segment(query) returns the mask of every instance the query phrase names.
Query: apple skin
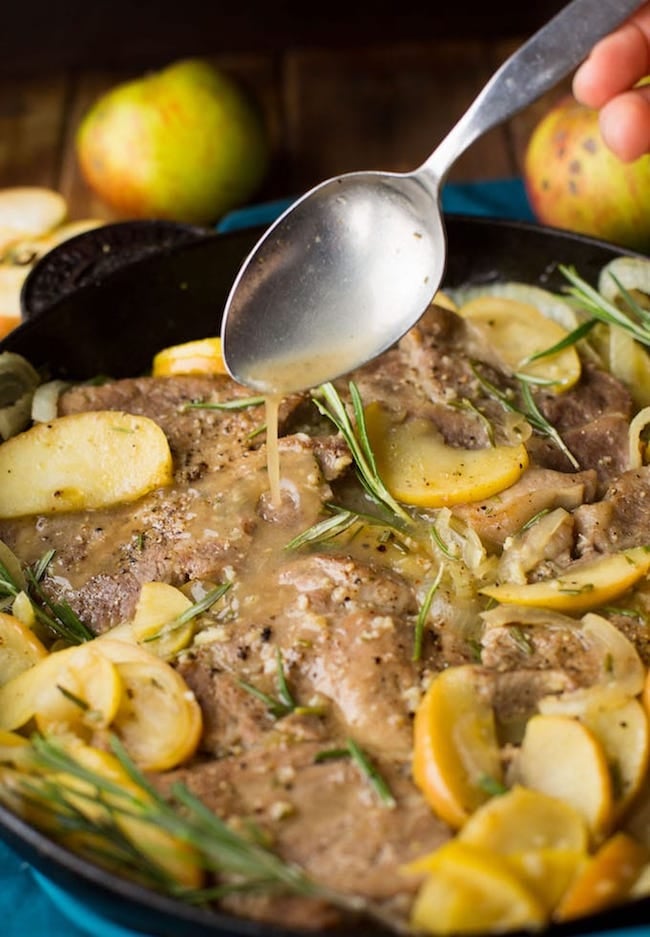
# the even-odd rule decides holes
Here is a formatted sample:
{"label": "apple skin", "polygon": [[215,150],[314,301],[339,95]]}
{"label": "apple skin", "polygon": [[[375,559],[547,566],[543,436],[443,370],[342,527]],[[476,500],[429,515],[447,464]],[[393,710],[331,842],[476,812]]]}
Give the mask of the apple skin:
{"label": "apple skin", "polygon": [[527,145],[524,164],[524,181],[531,208],[537,219],[543,224],[596,237],[621,246],[644,252],[650,251],[650,156],[644,156],[632,163],[622,163],[605,145],[598,126],[598,112],[579,104],[570,94],[561,98],[535,127]]}
{"label": "apple skin", "polygon": [[132,81],[117,86],[99,98],[82,119],[75,138],[77,156],[82,173],[90,188],[121,218],[157,218],[197,224],[211,224],[226,212],[245,203],[261,185],[268,169],[269,145],[263,121],[236,82],[201,59],[187,59]]}

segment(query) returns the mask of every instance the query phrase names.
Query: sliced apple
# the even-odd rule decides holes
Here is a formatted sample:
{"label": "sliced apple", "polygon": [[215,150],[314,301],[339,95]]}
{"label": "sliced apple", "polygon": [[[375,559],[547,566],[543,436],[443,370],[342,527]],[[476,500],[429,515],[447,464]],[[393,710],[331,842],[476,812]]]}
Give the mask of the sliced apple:
{"label": "sliced apple", "polygon": [[200,740],[203,724],[200,706],[184,680],[172,666],[141,646],[108,637],[96,640],[99,648],[116,665],[125,688],[118,710],[110,726],[121,739],[127,751],[138,766],[144,770],[162,771],[177,766],[193,754]]}
{"label": "sliced apple", "polygon": [[454,828],[461,828],[474,811],[490,797],[486,782],[502,780],[502,769],[493,711],[480,694],[475,669],[470,665],[447,668],[435,677],[421,702],[415,715],[414,734],[413,777],[426,799],[441,818]]}
{"label": "sliced apple", "polygon": [[581,373],[580,359],[573,345],[551,355],[546,355],[531,363],[530,358],[555,346],[565,339],[569,333],[561,325],[544,315],[532,304],[498,296],[482,296],[471,300],[460,307],[459,315],[471,321],[480,331],[486,342],[513,373],[520,373],[549,383],[551,389],[564,392],[579,380]]}
{"label": "sliced apple", "polygon": [[223,357],[220,337],[209,337],[203,339],[192,341],[163,349],[155,355],[152,368],[152,373],[155,377],[185,374],[226,374],[227,371]]}
{"label": "sliced apple", "polygon": [[439,306],[453,312],[457,312],[457,305],[451,296],[446,292],[439,290],[435,295],[432,304]]}
{"label": "sliced apple", "polygon": [[191,600],[178,589],[166,583],[156,581],[143,584],[131,624],[136,641],[146,644],[147,649],[165,659],[170,659],[191,641],[194,631],[194,625],[192,621],[174,625],[175,621],[192,606]]}
{"label": "sliced apple", "polygon": [[[116,715],[124,690],[123,682],[115,665],[105,656],[94,641],[76,648],[62,659],[54,679],[40,681],[35,691],[34,715],[37,727],[44,735],[73,730],[82,736],[107,727]],[[34,679],[38,678],[38,672],[34,672]]]}
{"label": "sliced apple", "polygon": [[16,325],[21,321],[21,307],[20,298],[22,287],[30,271],[30,267],[26,265],[21,266],[4,264],[0,264],[0,315]]}
{"label": "sliced apple", "polygon": [[572,613],[582,613],[612,601],[622,595],[645,575],[650,568],[650,547],[631,548],[617,553],[608,554],[587,562],[572,565],[564,574],[555,578],[522,584],[506,582],[482,587],[481,593],[499,602],[555,609]]}
{"label": "sliced apple", "polygon": [[585,852],[588,847],[589,833],[583,814],[572,805],[564,800],[535,789],[528,788],[516,783],[511,789],[500,795],[492,798],[477,809],[458,833],[459,840],[505,855],[536,849],[561,849],[574,852]]}
{"label": "sliced apple", "polygon": [[111,725],[112,730],[120,737],[129,755],[142,770],[162,771],[178,766],[193,754],[199,742],[202,730],[202,714],[196,699],[178,673],[170,666],[158,658],[152,658],[156,662],[133,661],[123,662],[116,665],[125,688],[120,707]]}
{"label": "sliced apple", "polygon": [[641,788],[646,775],[649,760],[650,740],[648,717],[642,704],[636,699],[631,699],[626,702],[614,707],[591,707],[587,709],[581,719],[603,746],[614,782],[614,810],[617,817],[621,817]]}
{"label": "sliced apple", "polygon": [[589,860],[589,853],[585,850],[581,851],[562,848],[547,847],[545,848],[534,848],[510,854],[506,857],[509,864],[517,876],[538,899],[549,914],[555,909],[575,877]]}
{"label": "sliced apple", "polygon": [[107,725],[117,709],[121,687],[119,678],[112,667],[103,667],[94,641],[83,645],[66,648],[46,655],[32,666],[18,674],[0,688],[0,728],[10,730],[20,728],[41,712],[44,723],[70,720],[81,723],[88,715],[95,725]]}
{"label": "sliced apple", "polygon": [[379,473],[391,494],[404,503],[427,507],[441,507],[481,500],[504,490],[518,480],[528,464],[527,450],[523,444],[472,450],[448,446],[434,425],[421,418],[396,423],[389,411],[377,402],[366,406],[365,417],[369,441],[374,453]]}
{"label": "sliced apple", "polygon": [[581,869],[555,910],[554,919],[558,921],[565,921],[592,914],[621,903],[629,895],[639,876],[644,869],[650,857],[647,848],[625,832],[617,832],[604,842],[593,856]]}
{"label": "sliced apple", "polygon": [[541,903],[513,871],[505,859],[479,847],[453,840],[443,846],[432,855],[427,876],[420,887],[412,907],[410,922],[414,932],[441,935],[499,932],[539,927],[545,922],[547,915]]}
{"label": "sliced apple", "polygon": [[0,189],[0,248],[11,244],[25,236],[35,237],[45,234],[63,222],[67,212],[67,203],[61,194],[48,188],[36,186],[25,186]]}
{"label": "sliced apple", "polygon": [[588,856],[589,831],[583,816],[572,806],[564,801],[538,791],[515,785],[509,791],[490,800],[478,808],[457,835],[457,839],[507,858],[509,864],[548,910],[553,908],[574,876],[577,868]]}
{"label": "sliced apple", "polygon": [[150,419],[116,411],[98,411],[72,414],[36,425],[0,445],[0,517],[6,518],[34,514],[46,514],[100,508],[133,501],[156,488],[169,484],[172,479],[172,460],[168,442],[161,428]]}
{"label": "sliced apple", "polygon": [[494,282],[459,287],[450,291],[451,298],[460,309],[471,301],[488,296],[512,300],[535,307],[545,318],[552,320],[571,333],[580,323],[575,310],[563,296],[536,285],[519,281],[496,281]]}
{"label": "sliced apple", "polygon": [[47,649],[29,627],[12,615],[0,612],[0,686],[5,684],[20,673],[30,668],[48,655]]}
{"label": "sliced apple", "polygon": [[593,733],[580,721],[571,717],[538,714],[531,717],[528,721],[522,742],[513,766],[513,777],[519,784],[561,799],[582,814],[593,836],[598,837],[610,827],[614,813],[614,792],[605,750]]}

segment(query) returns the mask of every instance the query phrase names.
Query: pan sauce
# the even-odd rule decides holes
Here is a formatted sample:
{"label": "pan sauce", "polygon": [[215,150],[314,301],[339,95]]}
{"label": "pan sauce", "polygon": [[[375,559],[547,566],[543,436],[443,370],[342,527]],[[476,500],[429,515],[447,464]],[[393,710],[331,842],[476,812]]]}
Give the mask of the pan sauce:
{"label": "pan sauce", "polygon": [[[342,440],[297,396],[280,404],[280,481],[274,478],[273,446],[260,445],[261,412],[185,410],[190,401],[217,402],[244,395],[229,379],[136,380],[68,391],[61,400],[61,412],[122,407],[152,416],[165,428],[175,456],[175,484],[126,508],[2,524],[2,536],[25,562],[34,562],[48,546],[57,550],[45,584],[53,596],[67,599],[98,633],[131,618],[142,582],[157,579],[193,588],[228,577],[234,583],[223,604],[199,619],[193,643],[174,662],[203,708],[204,733],[195,757],[155,779],[163,788],[179,777],[222,817],[253,819],[283,858],[304,867],[312,878],[341,893],[363,898],[369,911],[403,927],[423,876],[403,874],[409,861],[434,852],[453,835],[453,825],[413,781],[413,718],[436,675],[462,666],[497,719],[506,782],[524,727],[541,702],[599,683],[603,645],[589,644],[579,611],[540,612],[503,602],[492,613],[478,589],[502,580],[504,568],[526,580],[547,580],[571,566],[578,551],[583,562],[645,545],[646,520],[639,507],[650,487],[645,466],[628,472],[626,445],[633,406],[628,391],[586,357],[580,384],[559,398],[541,389],[537,399],[579,459],[577,470],[545,435],[536,432],[526,443],[531,462],[519,481],[498,495],[446,507],[409,508],[417,524],[405,534],[390,523],[355,524],[335,540],[316,539],[290,551],[286,543],[328,516],[323,506],[333,502],[364,513],[382,514],[362,494]],[[397,348],[352,376],[365,404],[382,402],[399,422],[423,416],[438,427],[447,446],[471,451],[488,447],[488,427],[502,443],[510,431],[501,406],[472,375],[476,359],[484,376],[501,388],[512,381],[473,329],[445,310],[434,308]],[[222,906],[240,915],[320,928],[339,918],[335,903],[246,893],[225,898]],[[642,578],[635,590],[594,608],[625,633],[645,665],[647,651],[644,620],[648,597]],[[394,803],[385,804],[349,757],[319,758],[353,739],[382,776]],[[241,684],[278,696],[278,654],[298,709],[277,717]],[[643,797],[627,823],[641,843],[649,841]],[[421,655],[414,655],[414,637],[428,600]],[[348,380],[337,385],[345,400]]]}

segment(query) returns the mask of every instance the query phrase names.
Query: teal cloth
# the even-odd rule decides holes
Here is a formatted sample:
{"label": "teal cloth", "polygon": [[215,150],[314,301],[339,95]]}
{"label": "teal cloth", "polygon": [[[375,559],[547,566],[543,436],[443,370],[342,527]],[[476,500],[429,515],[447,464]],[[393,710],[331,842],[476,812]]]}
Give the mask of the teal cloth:
{"label": "teal cloth", "polygon": [[[535,218],[531,209],[523,182],[519,177],[480,182],[450,183],[443,187],[441,203],[444,211],[451,214],[461,214],[521,221],[534,222]],[[270,225],[290,204],[294,199],[283,199],[247,207],[231,212],[222,219],[217,226],[217,230],[221,233],[249,227]]]}
{"label": "teal cloth", "polygon": [[[0,841],[0,911],[3,937],[143,937],[142,933],[128,930],[110,921],[94,910],[91,903],[80,901],[23,862],[15,853]],[[443,189],[442,204],[447,213],[465,214],[525,221],[534,221],[522,182],[517,178],[478,183],[449,184]],[[254,226],[268,226],[290,203],[287,199],[250,207],[228,214],[216,228],[223,232]],[[650,925],[601,934],[597,937],[650,937]]]}

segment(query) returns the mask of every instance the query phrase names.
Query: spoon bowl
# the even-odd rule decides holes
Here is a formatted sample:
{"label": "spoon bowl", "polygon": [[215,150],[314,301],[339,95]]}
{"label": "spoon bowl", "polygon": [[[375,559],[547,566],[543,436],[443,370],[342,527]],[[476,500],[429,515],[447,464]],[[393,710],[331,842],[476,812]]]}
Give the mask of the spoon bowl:
{"label": "spoon bowl", "polygon": [[453,163],[473,141],[541,96],[577,66],[594,44],[640,6],[639,0],[573,0],[502,65],[466,112],[425,163],[411,173],[355,172],[325,181],[294,202],[265,233],[239,271],[227,301],[222,322],[223,353],[228,370],[237,381],[265,394],[284,394],[312,387],[351,371],[385,351],[418,321],[436,293],[446,268],[446,234],[440,203],[441,186]]}
{"label": "spoon bowl", "polygon": [[350,174],[324,182],[293,205],[269,231],[239,275],[227,307],[228,323],[223,332],[227,363],[233,367],[239,379],[263,393],[289,392],[315,385],[351,370],[387,348],[417,320],[432,298],[444,272],[445,233],[440,214],[430,210],[432,195],[414,176],[368,172]]}

